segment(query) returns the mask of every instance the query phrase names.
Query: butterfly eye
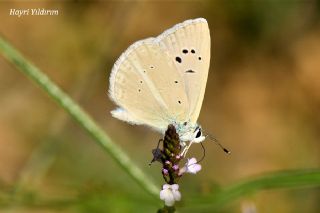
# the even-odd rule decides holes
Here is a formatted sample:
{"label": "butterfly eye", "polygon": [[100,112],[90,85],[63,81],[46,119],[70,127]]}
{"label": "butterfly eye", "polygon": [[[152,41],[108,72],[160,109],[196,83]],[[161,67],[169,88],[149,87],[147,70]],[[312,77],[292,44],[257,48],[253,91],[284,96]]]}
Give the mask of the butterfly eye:
{"label": "butterfly eye", "polygon": [[198,138],[202,135],[201,130],[202,129],[199,129],[196,135],[196,138]]}

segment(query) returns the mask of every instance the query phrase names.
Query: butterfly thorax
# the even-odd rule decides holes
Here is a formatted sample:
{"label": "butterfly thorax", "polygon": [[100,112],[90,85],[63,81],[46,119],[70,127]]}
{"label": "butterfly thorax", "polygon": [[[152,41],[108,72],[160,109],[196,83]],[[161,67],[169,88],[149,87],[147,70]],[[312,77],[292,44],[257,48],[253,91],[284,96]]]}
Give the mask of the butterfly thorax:
{"label": "butterfly thorax", "polygon": [[196,123],[188,122],[174,122],[173,125],[174,125],[179,136],[181,146],[186,146],[186,142],[198,143],[202,142],[205,138],[202,134],[201,126]]}

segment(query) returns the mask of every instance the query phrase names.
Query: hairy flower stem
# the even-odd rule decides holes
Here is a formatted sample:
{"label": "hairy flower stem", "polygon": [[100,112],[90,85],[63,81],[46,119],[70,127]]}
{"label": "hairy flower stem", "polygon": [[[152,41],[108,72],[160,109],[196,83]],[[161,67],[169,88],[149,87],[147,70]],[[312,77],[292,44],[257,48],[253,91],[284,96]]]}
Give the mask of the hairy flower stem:
{"label": "hairy flower stem", "polygon": [[176,131],[175,127],[173,125],[169,125],[166,131],[163,142],[163,148],[162,153],[161,160],[163,167],[162,172],[164,180],[169,184],[175,184],[179,178],[178,171],[179,173],[179,168],[178,164],[182,158],[180,155],[181,151],[179,136]]}
{"label": "hairy flower stem", "polygon": [[[169,125],[165,133],[164,139],[162,140],[163,144],[163,148],[161,149],[158,147],[152,151],[154,157],[152,162],[159,161],[162,165],[162,174],[164,179],[166,183],[170,185],[170,187],[176,187],[179,177],[180,179],[179,170],[179,163],[183,157],[180,155],[181,151],[181,147],[179,137],[174,126],[173,125]],[[157,211],[159,213],[175,213],[175,206],[169,206],[168,200],[165,199],[165,206]],[[180,192],[176,191],[175,197],[176,200],[180,200]],[[163,193],[166,189],[164,184],[163,189],[160,193],[160,199]],[[174,190],[171,188],[170,189],[169,192],[173,193],[170,190]]]}

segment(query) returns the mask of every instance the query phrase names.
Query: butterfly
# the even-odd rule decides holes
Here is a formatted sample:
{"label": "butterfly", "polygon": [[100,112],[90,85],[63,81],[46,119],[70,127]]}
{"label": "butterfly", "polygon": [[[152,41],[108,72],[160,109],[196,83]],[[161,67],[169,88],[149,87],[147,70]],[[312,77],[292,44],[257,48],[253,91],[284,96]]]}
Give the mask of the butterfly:
{"label": "butterfly", "polygon": [[184,156],[192,143],[201,143],[205,138],[201,127],[197,122],[200,112],[204,96],[209,68],[210,60],[210,34],[207,21],[203,18],[198,18],[184,21],[170,28],[158,36],[149,38],[135,42],[123,53],[115,63],[112,69],[110,77],[109,96],[119,107],[111,112],[112,116],[116,118],[127,122],[131,124],[141,125],[145,125],[159,132],[164,133],[170,123],[173,125],[178,133],[181,145],[184,149],[182,153]]}

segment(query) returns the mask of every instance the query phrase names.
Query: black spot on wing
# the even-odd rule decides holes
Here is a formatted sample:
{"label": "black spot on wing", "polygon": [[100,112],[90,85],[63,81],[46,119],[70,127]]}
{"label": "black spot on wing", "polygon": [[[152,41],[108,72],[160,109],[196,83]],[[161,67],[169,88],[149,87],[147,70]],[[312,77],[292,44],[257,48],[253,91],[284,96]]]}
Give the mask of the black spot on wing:
{"label": "black spot on wing", "polygon": [[179,57],[176,57],[175,60],[179,63],[183,62],[181,61],[183,60]]}
{"label": "black spot on wing", "polygon": [[184,71],[187,73],[195,73],[195,71],[190,69],[191,70]]}
{"label": "black spot on wing", "polygon": [[193,50],[192,48],[191,53],[193,53],[194,55],[195,51],[194,48]]}
{"label": "black spot on wing", "polygon": [[198,56],[198,60],[201,60],[203,58],[199,57]]}
{"label": "black spot on wing", "polygon": [[183,49],[182,51],[185,55],[186,53],[187,55],[188,51],[187,49]]}

